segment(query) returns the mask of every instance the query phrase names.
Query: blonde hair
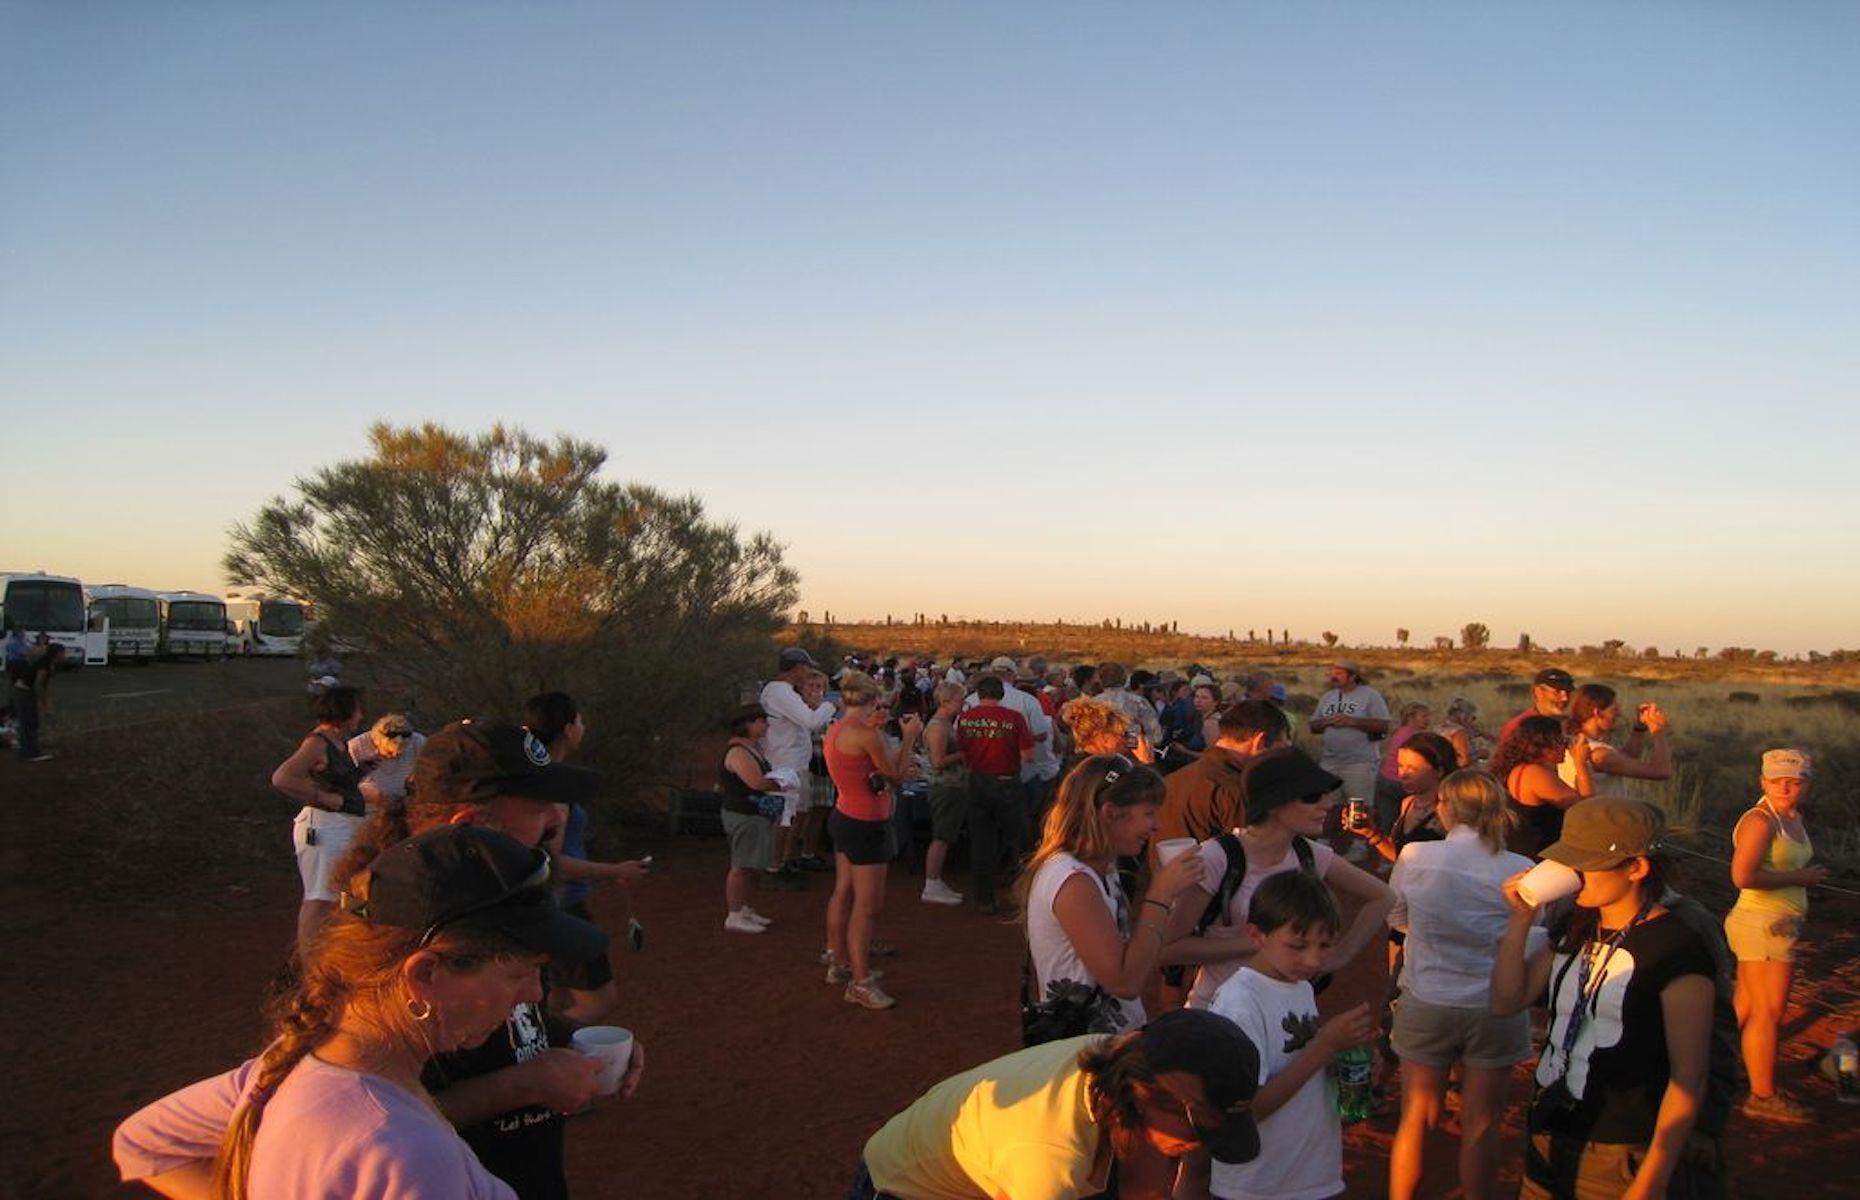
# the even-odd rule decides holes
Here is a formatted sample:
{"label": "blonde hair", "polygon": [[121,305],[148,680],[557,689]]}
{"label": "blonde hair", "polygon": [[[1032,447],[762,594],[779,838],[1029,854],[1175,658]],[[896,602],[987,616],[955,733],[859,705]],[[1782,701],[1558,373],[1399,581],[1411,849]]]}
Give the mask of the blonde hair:
{"label": "blonde hair", "polygon": [[1437,806],[1445,806],[1453,825],[1473,828],[1490,851],[1496,854],[1504,849],[1507,835],[1517,823],[1517,816],[1510,805],[1504,787],[1490,774],[1478,768],[1467,768],[1453,772],[1440,782],[1437,792]]}
{"label": "blonde hair", "polygon": [[946,680],[936,685],[933,692],[933,698],[938,707],[952,700],[960,699],[966,695],[966,689],[963,684]]}
{"label": "blonde hair", "polygon": [[1045,818],[1040,842],[1014,886],[1015,901],[1024,921],[1032,883],[1044,863],[1064,852],[1087,862],[1109,857],[1114,852],[1102,826],[1098,809],[1105,803],[1122,809],[1140,804],[1160,805],[1167,791],[1159,773],[1120,754],[1095,754],[1076,765],[1061,784],[1056,798]]}
{"label": "blonde hair", "polygon": [[[214,1164],[213,1195],[224,1200],[244,1200],[257,1193],[250,1178],[252,1149],[266,1104],[294,1068],[335,1033],[344,1016],[354,1012],[360,1025],[382,1037],[433,1052],[428,1032],[399,993],[399,977],[404,961],[423,949],[438,956],[454,971],[471,971],[497,958],[526,952],[506,936],[472,928],[468,921],[441,931],[422,949],[422,931],[368,923],[338,910],[300,950],[291,978],[278,987],[268,1004],[272,1041],[259,1059],[252,1087],[227,1126]],[[369,878],[364,872],[351,879],[350,892],[366,899]]]}
{"label": "blonde hair", "polygon": [[879,699],[880,690],[875,680],[869,675],[860,671],[846,671],[840,678],[840,693],[845,706],[849,708],[870,706]]}
{"label": "blonde hair", "polygon": [[1429,703],[1421,701],[1410,701],[1400,707],[1398,724],[1406,725],[1415,714],[1425,712],[1431,715],[1432,707]]}
{"label": "blonde hair", "polygon": [[1462,727],[1478,717],[1478,707],[1471,701],[1463,697],[1455,697],[1449,704],[1445,711],[1448,722]]}
{"label": "blonde hair", "polygon": [[1072,732],[1078,751],[1089,754],[1113,754],[1122,752],[1126,748],[1129,718],[1123,711],[1105,702],[1087,697],[1079,697],[1066,704],[1061,711],[1062,719]]}

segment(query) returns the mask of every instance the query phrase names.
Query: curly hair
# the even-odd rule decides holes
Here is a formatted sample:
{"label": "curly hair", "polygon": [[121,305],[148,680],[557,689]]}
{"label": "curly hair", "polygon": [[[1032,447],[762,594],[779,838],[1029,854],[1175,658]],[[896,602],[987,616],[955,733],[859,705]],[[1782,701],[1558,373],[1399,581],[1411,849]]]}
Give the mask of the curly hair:
{"label": "curly hair", "polygon": [[1506,739],[1502,741],[1494,752],[1488,768],[1493,777],[1502,784],[1506,784],[1512,771],[1518,766],[1540,761],[1547,752],[1568,742],[1562,722],[1558,718],[1535,715],[1523,719]]}
{"label": "curly hair", "polygon": [[1088,754],[1121,753],[1126,747],[1130,719],[1123,711],[1108,703],[1086,697],[1078,697],[1061,708],[1061,717],[1071,731],[1075,744],[1080,752]]}

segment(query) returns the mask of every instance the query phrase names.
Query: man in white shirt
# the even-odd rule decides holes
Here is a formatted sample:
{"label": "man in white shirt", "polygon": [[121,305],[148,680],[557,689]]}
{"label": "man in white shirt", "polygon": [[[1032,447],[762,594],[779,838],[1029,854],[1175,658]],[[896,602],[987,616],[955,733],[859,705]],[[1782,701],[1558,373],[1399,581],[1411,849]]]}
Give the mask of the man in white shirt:
{"label": "man in white shirt", "polygon": [[1319,766],[1342,779],[1344,797],[1367,800],[1373,797],[1380,756],[1376,744],[1391,728],[1390,712],[1382,696],[1364,682],[1363,670],[1356,663],[1345,661],[1329,667],[1330,689],[1319,698],[1309,728],[1322,734],[1323,744]]}
{"label": "man in white shirt", "polygon": [[[823,812],[816,816],[809,798],[808,776],[814,736],[832,722],[836,707],[825,700],[825,679],[809,653],[798,645],[780,651],[777,676],[764,686],[758,699],[769,719],[763,743],[771,769],[788,771],[794,783],[783,781],[784,809],[775,837],[771,871],[795,879],[800,869],[825,870],[831,867],[818,853]],[[802,852],[792,862],[788,859],[791,849]]]}

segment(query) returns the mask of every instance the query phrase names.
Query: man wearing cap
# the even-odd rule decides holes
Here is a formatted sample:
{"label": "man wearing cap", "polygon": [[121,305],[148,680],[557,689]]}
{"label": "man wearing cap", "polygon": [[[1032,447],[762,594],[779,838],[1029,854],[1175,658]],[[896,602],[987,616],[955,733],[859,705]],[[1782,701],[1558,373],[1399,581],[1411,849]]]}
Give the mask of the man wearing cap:
{"label": "man wearing cap", "polygon": [[[766,683],[758,699],[769,720],[764,742],[771,770],[786,770],[796,782],[790,787],[783,779],[784,810],[776,829],[769,870],[785,877],[787,887],[800,884],[799,870],[827,870],[830,866],[819,853],[824,811],[815,812],[809,793],[809,769],[815,737],[831,723],[836,709],[826,699],[825,677],[809,652],[800,646],[790,646],[779,652],[777,676]],[[791,863],[790,852],[799,852]]]}
{"label": "man wearing cap", "polygon": [[1380,757],[1375,743],[1391,729],[1391,714],[1382,696],[1365,682],[1361,666],[1345,660],[1328,668],[1329,689],[1319,698],[1310,723],[1311,730],[1322,734],[1323,743],[1318,765],[1340,777],[1345,797],[1365,799],[1373,798]]}
{"label": "man wearing cap", "polygon": [[[600,1062],[567,1047],[570,1028],[547,1018],[542,1004],[525,1002],[512,1009],[504,1030],[473,1049],[437,1055],[427,1063],[422,1083],[483,1164],[525,1200],[566,1200],[563,1115],[583,1109],[594,1096]],[[409,782],[405,824],[415,835],[451,824],[470,824],[507,835],[526,847],[537,847],[554,820],[554,805],[591,799],[600,781],[598,772],[551,762],[547,748],[528,730],[506,721],[456,721],[429,737]],[[240,1098],[237,1090],[191,1088],[156,1103],[166,1107],[184,1094],[186,1102],[166,1112],[164,1156],[138,1165],[142,1180],[168,1194],[207,1194],[203,1191],[170,1191],[157,1180],[205,1181]],[[379,841],[391,827],[377,817],[359,833],[337,875],[346,879],[388,848]],[[619,1094],[633,1095],[644,1069],[641,1046],[637,1043]]]}
{"label": "man wearing cap", "polygon": [[1244,1164],[1259,1154],[1259,1135],[1249,1107],[1259,1085],[1259,1052],[1234,1023],[1212,1013],[1179,1011],[1159,1016],[1142,1029],[1112,1038],[1095,1035],[1065,1039],[1011,1053],[937,1084],[867,1140],[851,1194],[852,1200],[1067,1200],[1116,1194],[1128,1197],[1168,1196],[1182,1156],[1203,1149],[1220,1161]]}
{"label": "man wearing cap", "polygon": [[[1540,670],[1533,679],[1532,705],[1508,720],[1501,729],[1499,739],[1501,744],[1509,739],[1523,719],[1533,716],[1546,716],[1566,723],[1575,687],[1573,677],[1565,670],[1553,667]],[[1630,754],[1639,752],[1637,747]]]}

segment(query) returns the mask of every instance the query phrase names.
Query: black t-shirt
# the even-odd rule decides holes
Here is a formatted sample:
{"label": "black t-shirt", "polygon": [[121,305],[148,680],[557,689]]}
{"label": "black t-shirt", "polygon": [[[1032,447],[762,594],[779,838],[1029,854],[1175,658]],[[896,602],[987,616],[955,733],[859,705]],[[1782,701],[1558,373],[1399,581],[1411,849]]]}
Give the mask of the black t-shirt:
{"label": "black t-shirt", "polygon": [[[568,1194],[564,1168],[564,1119],[547,1107],[535,1106],[503,1114],[459,1131],[485,1168],[509,1185],[521,1200],[566,1200]],[[515,1007],[502,1033],[495,1033],[480,1047],[438,1055],[426,1064],[422,1083],[436,1095],[448,1086],[535,1058],[552,1045],[567,1045],[566,1027],[548,1022],[540,1005],[525,1004]]]}
{"label": "black t-shirt", "polygon": [[1562,1078],[1575,1105],[1545,1114],[1539,1128],[1596,1143],[1642,1145],[1650,1142],[1670,1074],[1660,993],[1675,979],[1689,974],[1713,979],[1714,964],[1708,948],[1695,931],[1667,912],[1636,925],[1611,956],[1605,946],[1613,931],[1602,931],[1584,948],[1593,965],[1589,984],[1593,999],[1568,1058],[1562,1051],[1571,1012],[1577,1007],[1581,962],[1562,952],[1555,956],[1551,972],[1550,1025],[1536,1080],[1543,1088]]}

